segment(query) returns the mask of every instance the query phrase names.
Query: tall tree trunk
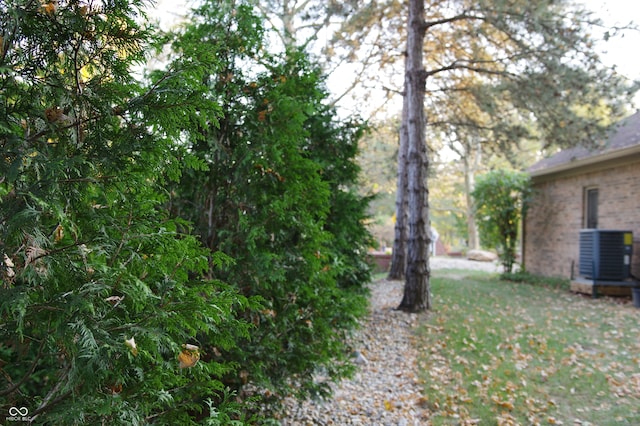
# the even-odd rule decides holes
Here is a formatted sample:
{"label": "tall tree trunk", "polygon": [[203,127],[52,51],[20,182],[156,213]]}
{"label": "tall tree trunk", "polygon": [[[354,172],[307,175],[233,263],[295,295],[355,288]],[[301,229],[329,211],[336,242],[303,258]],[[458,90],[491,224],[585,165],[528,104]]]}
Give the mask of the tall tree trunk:
{"label": "tall tree trunk", "polygon": [[465,144],[465,153],[462,157],[464,168],[464,176],[467,217],[468,245],[468,249],[479,249],[480,245],[479,232],[476,219],[475,203],[472,196],[475,185],[475,176],[480,166],[482,144],[476,137],[471,137],[471,141]]}
{"label": "tall tree trunk", "polygon": [[409,5],[406,79],[405,96],[408,96],[408,153],[407,162],[408,204],[409,219],[408,226],[407,266],[405,276],[404,297],[398,309],[413,312],[421,312],[431,308],[431,302],[429,280],[430,276],[429,263],[429,246],[430,242],[427,175],[429,162],[428,161],[425,132],[426,121],[424,109],[425,88],[427,75],[423,63],[423,49],[426,27],[424,16],[424,0],[410,0]]}
{"label": "tall tree trunk", "polygon": [[404,279],[406,266],[407,248],[407,236],[408,232],[407,227],[408,216],[407,201],[408,197],[407,176],[408,129],[408,97],[406,91],[407,83],[405,75],[405,93],[403,93],[402,123],[400,129],[399,138],[398,164],[396,198],[396,212],[395,233],[390,270],[388,276],[388,280],[400,280]]}
{"label": "tall tree trunk", "polygon": [[470,160],[468,155],[463,158],[464,170],[464,183],[466,207],[467,223],[468,239],[467,241],[469,249],[479,249],[480,246],[479,241],[479,234],[476,220],[474,200],[471,194],[475,184],[475,175],[471,165],[469,164]]}

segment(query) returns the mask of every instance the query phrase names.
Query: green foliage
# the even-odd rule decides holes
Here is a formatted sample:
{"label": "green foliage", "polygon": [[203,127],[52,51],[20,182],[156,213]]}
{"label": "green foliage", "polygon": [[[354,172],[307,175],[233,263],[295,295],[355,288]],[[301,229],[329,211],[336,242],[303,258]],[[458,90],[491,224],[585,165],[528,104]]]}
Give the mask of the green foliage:
{"label": "green foliage", "polygon": [[208,1],[198,8],[190,24],[176,34],[172,46],[177,58],[169,67],[182,67],[206,55],[215,59],[193,89],[221,105],[219,120],[184,129],[186,147],[207,169],[186,171],[183,180],[172,188],[171,208],[174,215],[192,221],[205,246],[235,258],[235,262],[212,272],[216,278],[233,284],[244,296],[260,298],[264,308],[259,312],[245,311],[245,318],[255,325],[248,339],[235,347],[220,349],[220,359],[231,360],[240,366],[240,372],[225,377],[225,383],[233,389],[240,389],[246,384],[257,385],[268,394],[282,395],[292,392],[311,394],[327,391],[326,386],[314,382],[314,374],[321,370],[330,378],[342,377],[350,371],[344,339],[366,307],[364,283],[369,280],[369,267],[365,260],[369,237],[363,224],[367,203],[351,187],[359,171],[354,161],[362,126],[356,122],[340,122],[325,104],[326,94],[320,72],[302,52],[290,51],[281,57],[267,54],[264,44],[264,30],[249,4],[235,2],[231,11],[230,4]]}
{"label": "green foliage", "polygon": [[[146,90],[131,78],[132,66],[141,61],[152,32],[138,24],[141,13],[141,1],[79,2],[50,2],[12,1],[0,3],[0,182],[0,367],[0,413],[12,406],[27,408],[37,424],[192,424],[207,414],[205,398],[217,407],[217,412],[233,409],[226,401],[222,378],[232,373],[237,364],[214,356],[217,351],[235,347],[239,339],[248,336],[250,325],[234,313],[253,310],[254,304],[221,281],[203,279],[210,274],[210,263],[231,268],[233,261],[221,254],[210,254],[189,231],[188,223],[170,218],[164,208],[168,197],[163,185],[179,176],[184,166],[199,164],[169,138],[180,134],[181,125],[214,121],[218,105],[194,92],[177,89],[176,81],[196,78],[199,64],[167,72]],[[181,369],[178,358],[187,344],[200,347],[188,353],[195,365]]]}
{"label": "green foliage", "polygon": [[155,41],[154,30],[143,26],[142,2],[7,2],[0,4],[0,228],[0,343],[0,408],[27,407],[36,424],[240,424],[254,421],[237,392],[247,381],[283,394],[288,388],[305,394],[327,390],[313,381],[319,369],[334,379],[350,372],[344,338],[365,311],[369,268],[364,259],[369,238],[363,223],[368,202],[351,188],[359,171],[353,160],[363,128],[359,122],[341,122],[326,104],[321,73],[298,51],[277,58],[265,53],[264,32],[249,3],[207,2],[199,9],[193,24],[171,40],[175,55],[166,70],[151,73],[147,87],[132,79],[132,71]]}
{"label": "green foliage", "polygon": [[478,177],[472,196],[476,202],[477,218],[482,240],[485,245],[492,246],[498,249],[501,260],[506,272],[511,272],[516,258],[516,246],[518,239],[519,224],[531,191],[527,173],[505,170],[494,170]]}

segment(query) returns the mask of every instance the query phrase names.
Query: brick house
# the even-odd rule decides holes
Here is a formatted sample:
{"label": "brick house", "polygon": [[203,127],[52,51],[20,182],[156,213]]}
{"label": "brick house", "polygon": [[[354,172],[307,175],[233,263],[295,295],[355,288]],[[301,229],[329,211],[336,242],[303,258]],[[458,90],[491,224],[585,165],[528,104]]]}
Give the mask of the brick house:
{"label": "brick house", "polygon": [[631,271],[634,276],[640,276],[640,111],[622,121],[611,131],[610,136],[602,147],[591,151],[581,147],[564,150],[535,164],[529,169],[534,190],[534,198],[523,225],[523,261],[527,270],[535,275],[564,277],[568,278],[578,275],[579,249],[579,230],[585,228],[591,228],[633,231],[633,253],[631,261]]}

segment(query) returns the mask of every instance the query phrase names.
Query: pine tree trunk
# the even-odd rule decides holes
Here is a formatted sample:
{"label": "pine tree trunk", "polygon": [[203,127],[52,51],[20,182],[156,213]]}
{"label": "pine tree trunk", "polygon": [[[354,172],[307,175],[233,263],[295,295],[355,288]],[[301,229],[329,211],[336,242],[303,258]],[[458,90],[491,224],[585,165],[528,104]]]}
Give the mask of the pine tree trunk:
{"label": "pine tree trunk", "polygon": [[468,249],[480,249],[480,244],[479,231],[477,226],[475,201],[471,195],[475,187],[475,176],[479,168],[482,155],[482,146],[480,142],[477,138],[471,137],[470,142],[466,144],[465,151],[465,155],[463,156],[465,183],[465,191],[467,211],[468,241]]}
{"label": "pine tree trunk", "polygon": [[465,191],[467,222],[468,239],[467,242],[468,249],[472,250],[480,248],[478,227],[476,222],[474,201],[471,194],[475,184],[475,175],[471,165],[469,164],[470,160],[469,155],[470,154],[467,150],[467,155],[463,158],[465,185]]}
{"label": "pine tree trunk", "polygon": [[428,161],[425,132],[426,123],[424,109],[426,74],[423,63],[423,47],[426,28],[424,17],[424,0],[409,0],[409,10],[407,52],[407,72],[405,94],[408,98],[408,151],[407,162],[408,204],[408,231],[407,264],[405,278],[404,297],[398,309],[413,312],[420,312],[430,309],[431,305],[429,282],[430,275],[429,264],[429,246],[430,242],[427,177]]}
{"label": "pine tree trunk", "polygon": [[[408,97],[405,90],[403,102],[402,122],[399,134],[398,169],[397,178],[395,235],[394,240],[390,270],[388,276],[388,280],[400,280],[404,279],[406,266],[407,246],[407,222],[408,218],[407,199],[408,188],[407,187],[407,162],[408,140]],[[405,80],[405,89],[408,83]]]}

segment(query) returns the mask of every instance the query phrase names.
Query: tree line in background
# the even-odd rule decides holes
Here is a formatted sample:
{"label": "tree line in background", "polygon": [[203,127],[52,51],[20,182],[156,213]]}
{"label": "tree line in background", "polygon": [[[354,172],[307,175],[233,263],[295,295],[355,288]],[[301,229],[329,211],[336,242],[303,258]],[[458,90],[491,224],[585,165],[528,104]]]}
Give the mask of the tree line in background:
{"label": "tree line in background", "polygon": [[[403,113],[399,133],[394,249],[390,278],[405,279],[405,300],[412,295],[428,293],[429,269],[423,266],[423,255],[411,256],[409,247],[417,241],[422,248],[431,242],[424,228],[432,215],[428,202],[411,202],[413,193],[428,194],[441,179],[444,166],[432,170],[432,155],[416,155],[426,132],[427,143],[434,151],[438,145],[447,147],[461,163],[465,198],[457,208],[468,226],[464,233],[471,248],[480,245],[475,203],[472,197],[475,176],[486,163],[483,158],[497,155],[508,168],[520,168],[526,164],[523,149],[538,154],[581,143],[591,147],[600,142],[608,126],[624,115],[637,86],[601,63],[595,49],[594,31],[601,29],[606,39],[625,28],[604,29],[602,23],[590,12],[568,1],[547,1],[494,0],[482,1],[427,2],[429,6],[417,16],[401,12],[406,4],[393,1],[370,2],[351,18],[351,30],[343,40],[371,40],[374,33],[378,46],[388,46],[385,63],[406,62],[404,86],[395,90],[405,97],[403,112],[426,108],[426,116],[423,120],[414,113]],[[402,301],[401,308],[419,311],[429,308],[428,295],[408,306]],[[416,158],[430,171],[425,176],[411,171]],[[414,36],[424,39],[421,51],[411,47]],[[420,0],[409,0],[409,10],[415,10],[424,3]],[[366,56],[371,50],[352,43],[361,55]],[[420,90],[426,93],[425,102],[411,94]],[[413,131],[417,119],[421,121],[422,132]],[[389,28],[397,30],[403,37],[398,37]],[[421,78],[409,78],[413,73]]]}
{"label": "tree line in background", "polygon": [[[243,1],[205,1],[191,13],[187,26],[162,35],[147,24],[144,1],[16,1],[0,2],[0,292],[0,412],[4,417],[11,407],[25,407],[34,424],[222,424],[256,422],[269,415],[265,408],[287,395],[307,396],[326,393],[330,382],[351,373],[346,337],[366,310],[366,286],[370,272],[365,257],[371,239],[364,225],[368,200],[356,192],[358,141],[365,127],[356,119],[343,121],[329,105],[322,71],[303,51],[292,46],[278,54],[269,49],[269,33],[252,5]],[[154,50],[162,54],[162,65],[139,79],[134,78]]]}

